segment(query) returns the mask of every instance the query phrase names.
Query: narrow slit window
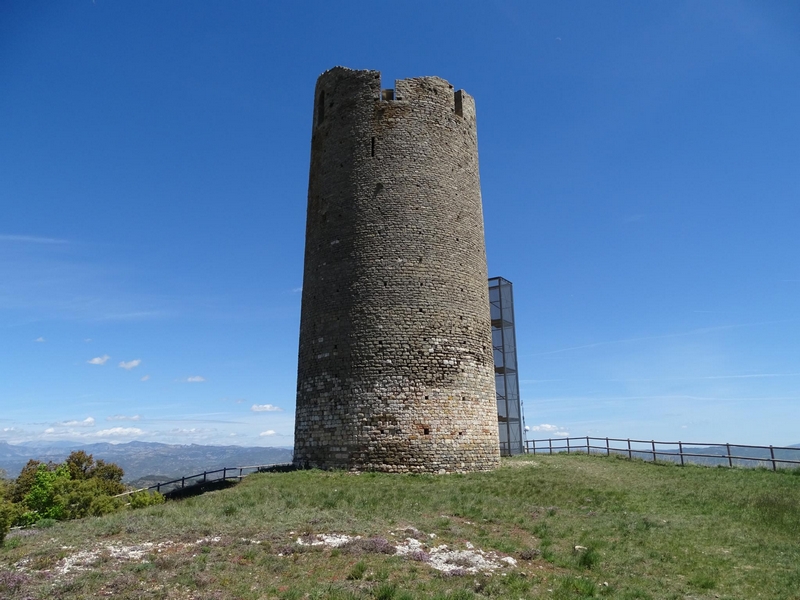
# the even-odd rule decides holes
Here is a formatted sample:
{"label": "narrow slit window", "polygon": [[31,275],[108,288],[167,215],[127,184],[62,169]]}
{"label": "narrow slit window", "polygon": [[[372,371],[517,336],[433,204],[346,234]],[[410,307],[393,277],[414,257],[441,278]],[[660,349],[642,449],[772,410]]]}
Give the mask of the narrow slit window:
{"label": "narrow slit window", "polygon": [[377,138],[373,137],[371,139],[371,156],[374,157],[375,155],[375,151],[376,139]]}
{"label": "narrow slit window", "polygon": [[463,116],[463,101],[462,90],[460,90],[455,92],[454,97],[454,105],[455,113],[460,116]]}

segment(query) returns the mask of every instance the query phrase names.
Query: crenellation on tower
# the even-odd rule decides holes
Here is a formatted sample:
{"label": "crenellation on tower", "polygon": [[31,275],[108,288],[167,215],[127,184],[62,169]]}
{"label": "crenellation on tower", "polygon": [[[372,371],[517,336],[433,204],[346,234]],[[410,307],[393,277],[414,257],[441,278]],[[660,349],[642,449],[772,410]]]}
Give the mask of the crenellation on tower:
{"label": "crenellation on tower", "polygon": [[395,81],[394,95],[381,88],[380,72],[334,68],[320,75],[316,85],[309,185],[299,359],[294,461],[316,467],[425,472],[480,470],[495,467],[499,459],[491,336],[473,98],[436,76]]}

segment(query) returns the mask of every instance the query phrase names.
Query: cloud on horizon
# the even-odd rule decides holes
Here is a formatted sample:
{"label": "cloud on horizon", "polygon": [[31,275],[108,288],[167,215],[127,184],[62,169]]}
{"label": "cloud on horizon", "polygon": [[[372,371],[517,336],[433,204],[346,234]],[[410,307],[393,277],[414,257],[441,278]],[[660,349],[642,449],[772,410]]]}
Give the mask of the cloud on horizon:
{"label": "cloud on horizon", "polygon": [[547,433],[560,437],[569,437],[569,433],[563,430],[563,428],[556,425],[548,424],[541,424],[529,427],[531,431]]}
{"label": "cloud on horizon", "polygon": [[259,405],[254,403],[251,407],[251,411],[258,412],[276,412],[284,410],[277,406],[270,404],[265,404]]}
{"label": "cloud on horizon", "polygon": [[66,421],[55,424],[61,427],[95,427],[95,419],[91,416],[82,421],[76,420]]}
{"label": "cloud on horizon", "polygon": [[93,435],[96,437],[127,437],[140,436],[145,433],[142,429],[131,427],[114,427],[112,428],[98,431]]}
{"label": "cloud on horizon", "polygon": [[138,421],[142,418],[137,414],[132,416],[122,415],[113,415],[106,418],[107,421]]}
{"label": "cloud on horizon", "polygon": [[272,430],[267,430],[262,432],[258,435],[261,437],[271,436],[276,434],[276,431]]}
{"label": "cloud on horizon", "polygon": [[121,361],[118,366],[126,370],[130,370],[135,368],[141,364],[141,359],[135,359],[127,362]]}
{"label": "cloud on horizon", "polygon": [[185,382],[190,383],[201,382],[205,382],[206,380],[204,377],[200,376],[189,376],[185,381]]}
{"label": "cloud on horizon", "polygon": [[91,359],[87,361],[88,364],[99,365],[104,365],[111,357],[107,354],[101,357],[96,357]]}

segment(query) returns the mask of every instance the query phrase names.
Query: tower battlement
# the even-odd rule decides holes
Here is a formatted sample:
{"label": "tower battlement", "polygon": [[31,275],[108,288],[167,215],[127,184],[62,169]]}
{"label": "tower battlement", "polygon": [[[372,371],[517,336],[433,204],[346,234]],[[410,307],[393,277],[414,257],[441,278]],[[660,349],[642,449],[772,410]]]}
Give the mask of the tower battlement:
{"label": "tower battlement", "polygon": [[443,472],[491,469],[499,463],[499,446],[474,104],[471,97],[437,76],[397,80],[393,93],[382,89],[380,72],[336,67],[320,75],[316,85],[308,197],[295,434],[295,462],[311,466],[390,471]]}
{"label": "tower battlement", "polygon": [[340,110],[354,102],[367,102],[370,98],[377,102],[387,102],[398,107],[416,103],[427,107],[433,113],[437,108],[445,114],[452,114],[467,119],[474,127],[475,121],[475,107],[473,98],[463,90],[456,90],[447,80],[433,76],[395,80],[395,88],[381,88],[381,72],[369,70],[354,70],[344,67],[337,66],[323,73],[318,80],[315,93],[314,122],[315,128]]}

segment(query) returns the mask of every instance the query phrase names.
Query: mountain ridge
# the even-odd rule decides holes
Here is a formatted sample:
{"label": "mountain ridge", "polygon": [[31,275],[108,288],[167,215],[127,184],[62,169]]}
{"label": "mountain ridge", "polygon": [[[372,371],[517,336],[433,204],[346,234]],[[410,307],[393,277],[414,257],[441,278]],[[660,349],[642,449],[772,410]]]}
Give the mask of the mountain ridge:
{"label": "mountain ridge", "polygon": [[137,441],[115,444],[100,442],[90,444],[37,442],[14,444],[0,441],[0,469],[5,470],[8,477],[16,477],[27,462],[32,459],[48,462],[61,462],[73,451],[82,450],[94,458],[115,463],[124,469],[124,482],[137,480],[145,476],[171,478],[224,467],[261,465],[292,462],[292,449],[276,447],[260,447],[229,445],[206,445],[196,444],[182,445]]}

